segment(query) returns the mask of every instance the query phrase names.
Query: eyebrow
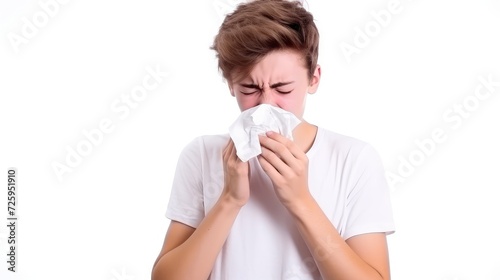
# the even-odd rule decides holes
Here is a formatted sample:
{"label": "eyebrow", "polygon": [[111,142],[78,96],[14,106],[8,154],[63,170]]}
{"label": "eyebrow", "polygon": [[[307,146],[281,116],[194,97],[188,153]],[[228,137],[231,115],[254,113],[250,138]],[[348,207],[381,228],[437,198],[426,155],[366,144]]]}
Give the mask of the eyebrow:
{"label": "eyebrow", "polygon": [[[270,85],[270,88],[275,88],[287,85],[292,83],[294,82],[281,82]],[[261,89],[258,85],[254,84],[245,84],[241,83],[240,85],[243,87],[257,89]]]}

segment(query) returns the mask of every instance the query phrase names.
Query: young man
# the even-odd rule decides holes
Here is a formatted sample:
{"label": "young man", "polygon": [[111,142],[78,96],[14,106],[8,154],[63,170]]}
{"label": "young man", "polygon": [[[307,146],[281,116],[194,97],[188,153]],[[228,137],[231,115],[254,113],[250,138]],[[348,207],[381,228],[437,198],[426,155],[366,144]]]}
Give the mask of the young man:
{"label": "young man", "polygon": [[368,143],[309,124],[303,117],[307,95],[316,92],[322,71],[317,63],[319,37],[312,15],[297,2],[264,0],[250,2],[239,6],[233,14],[226,16],[212,47],[216,51],[221,71],[229,86],[230,93],[235,97],[241,111],[263,104],[269,104],[293,113],[302,121],[293,131],[293,142],[274,131],[259,137],[263,154],[244,163],[237,156],[234,144],[228,135],[200,136],[185,147],[179,159],[166,216],[172,220],[162,248],[153,268],[152,279],[188,279],[273,280],[282,279],[389,280],[390,276],[386,234],[394,232],[388,189],[382,165],[377,153]]}

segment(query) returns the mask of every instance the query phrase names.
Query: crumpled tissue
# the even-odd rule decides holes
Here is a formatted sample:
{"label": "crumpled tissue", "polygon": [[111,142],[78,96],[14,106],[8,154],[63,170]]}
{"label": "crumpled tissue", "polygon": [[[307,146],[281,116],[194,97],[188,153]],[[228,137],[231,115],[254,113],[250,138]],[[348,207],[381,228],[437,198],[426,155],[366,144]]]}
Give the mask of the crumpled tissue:
{"label": "crumpled tissue", "polygon": [[229,128],[229,134],[235,145],[237,155],[241,161],[245,162],[254,157],[260,155],[262,151],[258,136],[264,134],[268,131],[274,131],[292,140],[293,140],[292,131],[301,121],[292,113],[277,107],[267,104],[262,104],[243,111],[234,123]]}

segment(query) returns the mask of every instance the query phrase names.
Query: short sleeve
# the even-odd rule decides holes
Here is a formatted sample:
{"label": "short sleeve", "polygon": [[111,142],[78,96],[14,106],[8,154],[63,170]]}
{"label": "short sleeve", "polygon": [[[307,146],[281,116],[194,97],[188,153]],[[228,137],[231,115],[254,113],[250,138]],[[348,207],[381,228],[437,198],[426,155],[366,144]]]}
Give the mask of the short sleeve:
{"label": "short sleeve", "polygon": [[379,155],[371,145],[367,144],[361,151],[355,163],[353,184],[347,196],[347,205],[348,216],[344,238],[347,239],[358,234],[381,232],[388,234],[392,234],[395,230],[389,188],[387,182],[383,165]]}
{"label": "short sleeve", "polygon": [[198,137],[189,143],[181,152],[178,160],[174,176],[170,198],[165,216],[170,219],[180,222],[195,228],[197,227],[204,217],[204,211],[202,187],[202,169],[201,144],[202,140]]}

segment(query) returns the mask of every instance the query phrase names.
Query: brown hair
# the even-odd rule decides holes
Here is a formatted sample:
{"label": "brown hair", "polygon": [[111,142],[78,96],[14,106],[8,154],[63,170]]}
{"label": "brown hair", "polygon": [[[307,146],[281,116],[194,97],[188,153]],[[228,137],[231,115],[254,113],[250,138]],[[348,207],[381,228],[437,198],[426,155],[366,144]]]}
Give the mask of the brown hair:
{"label": "brown hair", "polygon": [[276,50],[293,50],[298,52],[303,56],[308,73],[309,79],[312,78],[317,63],[319,42],[319,34],[313,18],[312,14],[305,10],[300,1],[274,0],[256,0],[246,3],[240,4],[234,12],[226,16],[210,49],[215,50],[218,61],[218,67],[225,79],[230,82],[238,81],[248,75],[254,66],[265,56],[269,53]]}

